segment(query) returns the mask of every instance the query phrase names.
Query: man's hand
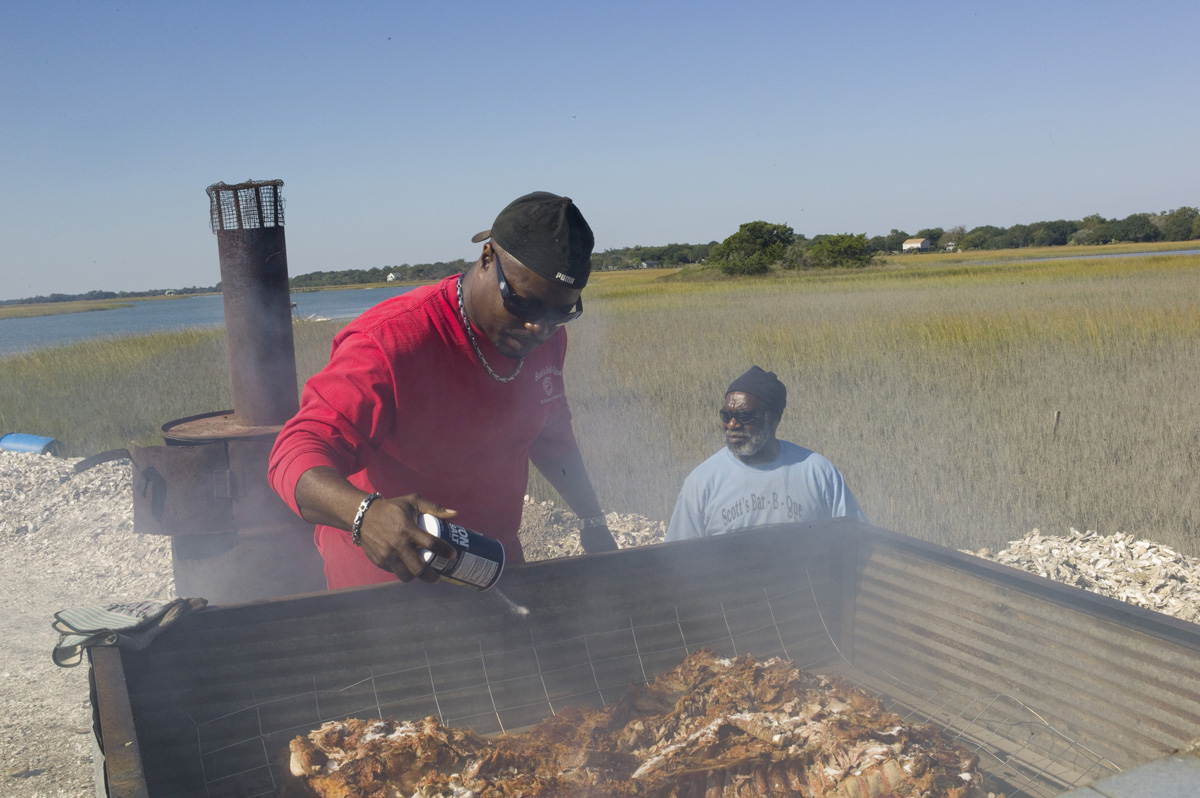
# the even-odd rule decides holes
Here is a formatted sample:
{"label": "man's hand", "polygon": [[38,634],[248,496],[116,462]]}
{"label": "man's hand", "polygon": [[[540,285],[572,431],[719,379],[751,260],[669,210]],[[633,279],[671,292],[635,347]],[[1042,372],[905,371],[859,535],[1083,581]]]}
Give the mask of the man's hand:
{"label": "man's hand", "polygon": [[393,572],[403,582],[411,581],[415,576],[427,582],[436,582],[441,577],[425,562],[424,551],[431,551],[434,555],[450,560],[457,556],[457,550],[449,543],[425,531],[420,525],[420,517],[424,512],[443,519],[453,518],[458,514],[416,494],[379,500],[372,503],[363,518],[360,540],[363,551],[371,562],[382,569]]}
{"label": "man's hand", "polygon": [[580,530],[580,541],[586,553],[595,553],[611,551],[616,551],[619,547],[607,525],[598,525]]}
{"label": "man's hand", "polygon": [[[364,514],[360,530],[361,546],[368,559],[378,567],[392,572],[402,581],[410,581],[416,576],[427,582],[438,582],[439,575],[425,564],[423,549],[447,559],[454,559],[457,553],[452,545],[424,531],[419,524],[421,513],[428,513],[443,519],[454,518],[458,513],[414,494],[401,497],[375,500]],[[365,493],[351,484],[335,469],[328,467],[315,467],[303,472],[297,483],[295,497],[303,518],[311,523],[330,526],[349,531]]]}

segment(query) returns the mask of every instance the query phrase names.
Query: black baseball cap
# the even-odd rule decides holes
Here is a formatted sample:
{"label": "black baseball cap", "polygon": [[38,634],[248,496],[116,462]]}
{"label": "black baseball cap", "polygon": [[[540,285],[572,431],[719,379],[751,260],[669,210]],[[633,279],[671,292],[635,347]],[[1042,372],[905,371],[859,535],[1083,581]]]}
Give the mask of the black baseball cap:
{"label": "black baseball cap", "polygon": [[581,289],[586,285],[590,272],[590,256],[595,243],[592,231],[581,213],[570,198],[546,192],[532,192],[513,201],[500,212],[491,228],[474,235],[471,241],[478,243],[491,238],[493,242],[538,275],[552,282],[572,288]]}

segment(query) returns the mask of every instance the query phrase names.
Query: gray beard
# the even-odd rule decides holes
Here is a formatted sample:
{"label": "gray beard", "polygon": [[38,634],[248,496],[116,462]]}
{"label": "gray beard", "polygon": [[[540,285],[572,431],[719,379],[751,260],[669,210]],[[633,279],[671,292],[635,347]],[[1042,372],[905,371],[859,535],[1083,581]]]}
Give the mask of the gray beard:
{"label": "gray beard", "polygon": [[731,443],[727,444],[727,446],[731,452],[740,458],[750,457],[755,455],[767,445],[774,435],[773,430],[769,430],[761,427],[759,431],[751,435],[748,440],[736,445]]}

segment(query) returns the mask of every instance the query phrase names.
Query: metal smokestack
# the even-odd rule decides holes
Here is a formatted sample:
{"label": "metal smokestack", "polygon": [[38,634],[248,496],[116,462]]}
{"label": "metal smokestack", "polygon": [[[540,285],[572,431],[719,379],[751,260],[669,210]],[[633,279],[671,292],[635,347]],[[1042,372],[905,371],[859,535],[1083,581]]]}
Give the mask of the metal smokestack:
{"label": "metal smokestack", "polygon": [[139,533],[171,535],[176,592],[181,596],[203,597],[216,604],[238,603],[326,589],[322,561],[313,542],[313,527],[297,517],[271,489],[266,478],[269,453],[282,426],[299,408],[283,220],[282,180],[209,185],[212,229],[217,234],[234,408],[171,421],[161,427],[166,446],[130,448],[137,475],[134,487],[134,526]]}
{"label": "metal smokestack", "polygon": [[213,232],[217,235],[228,345],[235,422],[249,427],[282,425],[298,411],[297,374],[295,360],[283,214],[282,180],[269,180],[227,185],[221,181],[208,187]]}

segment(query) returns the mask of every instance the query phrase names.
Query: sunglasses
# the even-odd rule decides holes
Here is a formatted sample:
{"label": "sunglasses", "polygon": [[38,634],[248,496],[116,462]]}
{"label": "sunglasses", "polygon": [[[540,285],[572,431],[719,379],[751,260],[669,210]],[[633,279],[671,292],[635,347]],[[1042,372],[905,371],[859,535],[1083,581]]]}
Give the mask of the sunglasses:
{"label": "sunglasses", "polygon": [[500,292],[505,310],[515,317],[525,322],[543,322],[553,325],[562,325],[577,318],[583,313],[582,298],[580,297],[573,306],[555,306],[546,304],[539,299],[523,297],[514,292],[510,287],[501,267],[498,253],[493,249],[493,255]]}
{"label": "sunglasses", "polygon": [[727,425],[731,420],[737,420],[738,424],[744,426],[753,423],[759,418],[761,411],[757,410],[747,410],[731,411],[724,409],[719,411],[720,419],[723,425]]}

